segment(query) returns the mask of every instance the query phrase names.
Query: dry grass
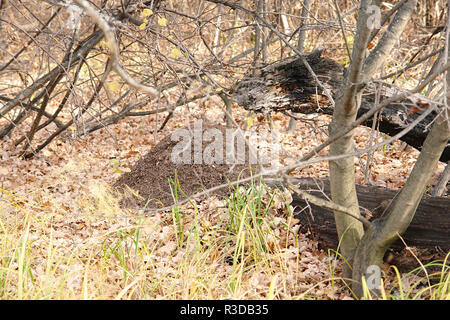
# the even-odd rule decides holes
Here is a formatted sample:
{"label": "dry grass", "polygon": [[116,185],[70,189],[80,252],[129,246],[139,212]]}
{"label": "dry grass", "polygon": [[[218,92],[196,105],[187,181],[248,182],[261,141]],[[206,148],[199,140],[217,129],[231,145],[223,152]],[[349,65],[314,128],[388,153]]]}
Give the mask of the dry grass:
{"label": "dry grass", "polygon": [[[318,253],[314,243],[288,227],[294,222],[283,202],[281,193],[275,195],[264,189],[259,189],[255,186],[247,191],[254,194],[247,196],[240,190],[235,193],[236,198],[227,200],[212,199],[193,207],[181,208],[165,214],[146,217],[112,218],[122,215],[129,215],[114,204],[116,199],[104,188],[93,189],[89,207],[86,199],[82,199],[83,209],[92,211],[96,215],[71,216],[60,216],[51,210],[36,210],[43,205],[34,201],[18,199],[2,189],[2,206],[0,260],[1,264],[0,283],[0,294],[3,299],[241,299],[289,298],[310,297],[337,298],[343,295],[326,280],[331,276],[328,269],[329,258],[324,252]],[[53,207],[52,203],[43,206],[48,208]]]}
{"label": "dry grass", "polygon": [[[212,198],[204,202],[175,209],[171,212],[145,217],[131,217],[117,206],[117,197],[104,186],[91,189],[90,200],[80,199],[84,210],[93,212],[77,216],[62,216],[50,209],[57,203],[44,204],[15,197],[2,188],[0,230],[0,299],[348,299],[353,298],[339,277],[340,270],[334,254],[317,250],[315,243],[298,232],[288,204],[290,194],[266,189],[258,184],[245,189],[235,190],[230,198],[223,200]],[[407,299],[449,299],[449,266],[442,268],[438,282],[427,287],[427,280],[412,273],[389,278],[390,284],[384,288],[384,298]],[[367,294],[366,299],[374,298]]]}

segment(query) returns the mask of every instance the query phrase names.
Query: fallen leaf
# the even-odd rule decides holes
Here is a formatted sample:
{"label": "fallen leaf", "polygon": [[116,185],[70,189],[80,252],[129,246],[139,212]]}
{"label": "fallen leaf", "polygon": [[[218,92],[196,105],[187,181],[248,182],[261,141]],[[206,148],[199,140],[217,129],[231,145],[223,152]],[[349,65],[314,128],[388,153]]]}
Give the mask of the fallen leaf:
{"label": "fallen leaf", "polygon": [[139,27],[139,30],[144,30],[146,27],[146,22],[142,23]]}
{"label": "fallen leaf", "polygon": [[179,49],[177,48],[173,48],[171,51],[171,55],[175,58],[177,58],[181,56],[181,53]]}
{"label": "fallen leaf", "polygon": [[153,14],[153,11],[151,9],[147,9],[147,8],[142,11],[142,16],[147,17]]}
{"label": "fallen leaf", "polygon": [[158,20],[158,24],[161,26],[167,26],[167,19],[163,17],[164,18],[159,18]]}
{"label": "fallen leaf", "polygon": [[247,126],[250,127],[251,127],[253,123],[253,119],[251,116],[247,118]]}

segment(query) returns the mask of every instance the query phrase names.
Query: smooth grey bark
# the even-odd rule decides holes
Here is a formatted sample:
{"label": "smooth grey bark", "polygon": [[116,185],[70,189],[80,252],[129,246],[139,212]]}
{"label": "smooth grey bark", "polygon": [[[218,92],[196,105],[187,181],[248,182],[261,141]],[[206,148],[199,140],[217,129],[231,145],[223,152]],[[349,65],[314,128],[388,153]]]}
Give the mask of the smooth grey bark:
{"label": "smooth grey bark", "polygon": [[397,12],[379,42],[366,59],[363,71],[363,77],[364,81],[369,80],[376,71],[380,68],[381,64],[385,61],[387,56],[390,54],[392,49],[397,42],[412,14],[418,0],[407,0]]}
{"label": "smooth grey bark", "polygon": [[[342,127],[347,127],[356,120],[357,112],[360,106],[363,83],[368,81],[387,57],[401,34],[416,5],[416,0],[409,0],[400,8],[391,22],[387,30],[373,51],[366,57],[366,48],[371,35],[371,30],[375,27],[369,24],[370,19],[369,14],[371,6],[379,3],[376,1],[361,1],[358,15],[357,30],[349,70],[344,80],[344,84],[338,95],[332,121],[329,126],[330,135],[336,134]],[[383,255],[390,240],[383,240],[380,246],[375,239],[379,232],[381,221],[377,222],[364,233],[362,224],[349,216],[345,216],[336,211],[334,215],[338,234],[341,240],[341,252],[344,257],[353,267],[351,274],[354,283],[353,287],[357,295],[361,296],[361,270],[372,264],[381,265]],[[355,169],[353,156],[344,159],[329,162],[331,195],[334,202],[347,208],[359,215],[359,208],[355,182]],[[353,133],[351,132],[330,146],[330,155],[337,155],[350,153],[354,150]],[[409,221],[395,227],[396,232],[402,231],[405,226],[409,225]],[[344,268],[344,277],[350,276],[350,268]],[[418,202],[411,206],[411,211],[417,207]]]}
{"label": "smooth grey bark", "polygon": [[310,8],[312,1],[313,0],[304,0],[303,2],[303,6],[301,16],[301,22],[299,28],[299,33],[297,43],[297,47],[300,52],[304,52],[304,43],[306,39],[306,31],[303,27],[306,23],[306,21],[308,17]]}
{"label": "smooth grey bark", "polygon": [[[366,22],[368,18],[367,14],[368,8],[373,2],[369,0],[362,0],[358,15],[357,33],[355,37],[354,46],[352,54],[352,62],[350,63],[349,70],[344,80],[344,84],[337,99],[332,121],[329,126],[330,135],[333,135],[343,127],[348,127],[355,121],[360,102],[361,93],[358,93],[358,86],[365,56],[366,45],[371,34]],[[360,215],[355,183],[354,156],[343,159],[329,162],[330,182],[331,195],[334,202],[347,208],[354,213]],[[345,216],[335,210],[334,215],[338,234],[341,240],[341,245],[340,250],[345,260],[352,264],[354,253],[364,233],[363,226],[360,222],[349,216]],[[338,140],[330,146],[330,155],[337,155],[350,153],[354,150],[353,133],[352,131]],[[344,277],[350,277],[350,269],[344,268]]]}
{"label": "smooth grey bark", "polygon": [[[427,183],[430,179],[442,153],[450,138],[450,126],[449,115],[450,95],[449,91],[450,83],[450,72],[446,71],[446,94],[444,106],[435,121],[432,128],[423,145],[422,150],[414,167],[404,186],[398,196],[394,198],[389,206],[385,211],[385,217],[374,221],[373,226],[366,231],[355,253],[352,276],[355,281],[352,286],[353,290],[357,296],[362,296],[363,290],[360,279],[371,277],[367,270],[372,270],[371,266],[380,266],[384,255],[388,247],[404,233],[412,221],[418,205],[425,191]],[[449,37],[450,33],[447,29],[446,37],[447,61],[450,54]],[[374,293],[379,293],[379,288],[373,288]],[[447,28],[450,27],[450,18],[447,22]]]}

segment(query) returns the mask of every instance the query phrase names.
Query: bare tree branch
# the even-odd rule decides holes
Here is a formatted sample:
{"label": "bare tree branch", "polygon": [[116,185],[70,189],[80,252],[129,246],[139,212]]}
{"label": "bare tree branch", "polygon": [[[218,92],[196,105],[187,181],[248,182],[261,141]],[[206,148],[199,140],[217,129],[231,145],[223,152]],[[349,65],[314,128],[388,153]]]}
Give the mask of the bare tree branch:
{"label": "bare tree branch", "polygon": [[418,0],[407,0],[398,11],[389,25],[383,36],[372,51],[366,60],[364,65],[362,82],[370,79],[386,58],[390,54],[392,49],[397,42],[412,14]]}
{"label": "bare tree branch", "polygon": [[159,96],[159,91],[152,87],[144,85],[138,82],[127,73],[123,68],[120,63],[120,51],[116,40],[115,35],[113,30],[108,23],[104,18],[89,2],[85,0],[72,0],[76,3],[83,8],[87,15],[91,17],[104,33],[105,38],[110,52],[112,68],[131,86],[137,89],[152,95],[155,96]]}

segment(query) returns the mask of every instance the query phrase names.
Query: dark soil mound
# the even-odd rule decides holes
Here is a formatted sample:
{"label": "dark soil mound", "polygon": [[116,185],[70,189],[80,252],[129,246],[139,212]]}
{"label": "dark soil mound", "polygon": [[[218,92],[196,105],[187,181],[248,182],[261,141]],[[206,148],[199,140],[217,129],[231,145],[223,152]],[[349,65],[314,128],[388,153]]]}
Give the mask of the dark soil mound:
{"label": "dark soil mound", "polygon": [[[200,164],[194,164],[194,138],[191,142],[191,164],[175,163],[172,159],[171,155],[178,141],[172,141],[172,135],[169,135],[164,138],[133,166],[130,172],[125,173],[115,182],[114,187],[122,190],[125,185],[138,192],[142,198],[131,196],[123,200],[122,204],[127,207],[138,207],[143,208],[147,202],[146,208],[161,208],[175,204],[173,193],[174,186],[169,182],[169,178],[175,181],[175,176],[178,177],[179,185],[181,189],[188,197],[194,194],[219,185],[245,177],[248,177],[251,171],[255,173],[255,170],[250,168],[247,156],[243,164],[205,164],[204,161]],[[229,188],[226,187],[214,192],[214,194],[223,195],[229,193]],[[217,126],[213,129],[218,129],[222,134],[223,139],[225,139],[225,128]],[[178,192],[178,202],[187,198]],[[225,146],[225,142],[223,142],[224,159],[226,154]],[[203,134],[206,129],[211,129],[210,126],[203,128]],[[203,142],[203,151],[208,143]]]}

